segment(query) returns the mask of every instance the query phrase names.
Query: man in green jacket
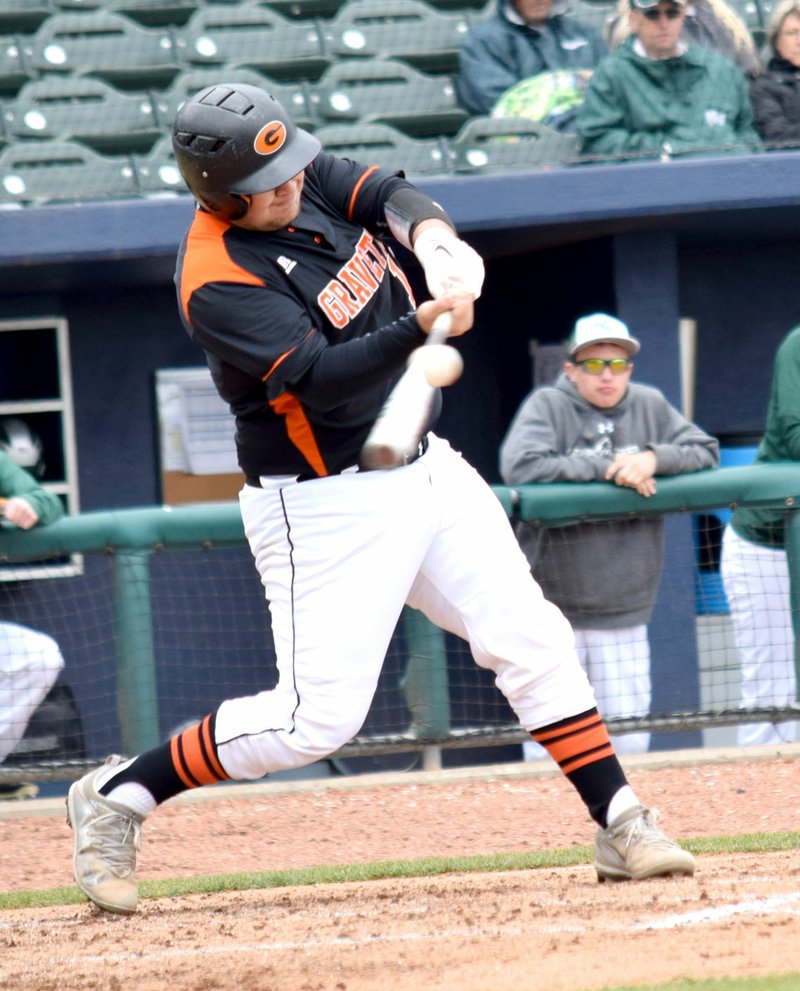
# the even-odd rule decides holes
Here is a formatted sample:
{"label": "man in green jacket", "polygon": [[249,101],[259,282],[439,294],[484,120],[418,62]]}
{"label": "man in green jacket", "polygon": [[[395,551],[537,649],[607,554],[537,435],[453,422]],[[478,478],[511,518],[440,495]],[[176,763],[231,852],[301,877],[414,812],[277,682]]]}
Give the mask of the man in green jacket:
{"label": "man in green jacket", "polygon": [[729,58],[703,46],[681,42],[680,37],[686,12],[683,0],[630,0],[631,36],[599,65],[591,77],[577,121],[581,154],[611,159],[659,158],[666,161],[674,156],[755,151],[762,146],[752,124],[752,112],[746,80],[740,69]]}
{"label": "man in green jacket", "polygon": [[[65,663],[57,642],[46,634],[15,623],[2,621],[0,625],[0,765],[19,743],[33,714],[52,687]],[[35,452],[32,445],[24,443],[26,433],[17,430],[20,421],[12,421],[9,432],[5,421],[0,430],[0,515],[7,525],[28,529],[38,524],[48,524],[63,516],[64,509],[59,497],[43,488],[28,468]],[[38,790],[33,784],[0,784],[0,799],[33,797]]]}

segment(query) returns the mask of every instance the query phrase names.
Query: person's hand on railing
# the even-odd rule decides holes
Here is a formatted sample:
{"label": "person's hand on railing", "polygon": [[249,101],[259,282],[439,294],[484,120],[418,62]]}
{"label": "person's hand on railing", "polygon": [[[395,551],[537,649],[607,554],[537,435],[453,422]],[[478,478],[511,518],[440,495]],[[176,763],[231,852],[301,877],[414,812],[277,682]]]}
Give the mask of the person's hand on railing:
{"label": "person's hand on railing", "polygon": [[654,476],[656,469],[656,455],[651,449],[632,453],[618,453],[606,472],[606,479],[618,485],[635,489],[641,496],[648,497],[656,492],[656,482]]}
{"label": "person's hand on railing", "polygon": [[14,524],[22,529],[28,529],[34,526],[39,519],[38,515],[31,505],[26,499],[17,496],[5,499],[0,499],[0,511],[6,520]]}

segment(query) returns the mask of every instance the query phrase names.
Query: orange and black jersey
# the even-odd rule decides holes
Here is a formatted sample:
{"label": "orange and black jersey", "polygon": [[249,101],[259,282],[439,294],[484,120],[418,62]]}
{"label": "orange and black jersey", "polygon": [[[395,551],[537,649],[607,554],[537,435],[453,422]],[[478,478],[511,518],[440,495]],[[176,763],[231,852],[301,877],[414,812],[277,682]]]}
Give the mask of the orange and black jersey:
{"label": "orange and black jersey", "polygon": [[412,350],[425,340],[415,318],[413,293],[390,248],[379,239],[387,232],[383,207],[392,192],[409,184],[401,177],[322,153],[306,168],[300,214],[290,227],[270,233],[240,229],[199,209],[178,253],[176,282],[182,318],[191,337],[202,347],[218,390],[236,417],[239,464],[246,475],[328,475],[357,462],[362,443]]}

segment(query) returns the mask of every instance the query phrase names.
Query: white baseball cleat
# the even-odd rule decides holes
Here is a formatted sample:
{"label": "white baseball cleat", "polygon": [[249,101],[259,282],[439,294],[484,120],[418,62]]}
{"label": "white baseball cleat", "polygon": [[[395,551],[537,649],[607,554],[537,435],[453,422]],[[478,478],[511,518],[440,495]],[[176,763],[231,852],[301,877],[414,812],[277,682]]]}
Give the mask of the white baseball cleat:
{"label": "white baseball cleat", "polygon": [[81,778],[70,787],[67,799],[67,822],[75,833],[73,873],[77,886],[98,906],[110,912],[129,914],[137,910],[138,892],[134,876],[137,852],[141,846],[141,831],[142,817],[121,805],[109,801],[95,790],[95,780],[100,772],[123,762],[123,757],[115,755],[108,758],[105,764]]}
{"label": "white baseball cleat", "polygon": [[671,840],[656,826],[657,812],[642,806],[637,806],[625,812],[612,826],[597,831],[595,866],[599,882],[608,881],[636,880],[671,875],[694,875],[696,865],[694,857]]}

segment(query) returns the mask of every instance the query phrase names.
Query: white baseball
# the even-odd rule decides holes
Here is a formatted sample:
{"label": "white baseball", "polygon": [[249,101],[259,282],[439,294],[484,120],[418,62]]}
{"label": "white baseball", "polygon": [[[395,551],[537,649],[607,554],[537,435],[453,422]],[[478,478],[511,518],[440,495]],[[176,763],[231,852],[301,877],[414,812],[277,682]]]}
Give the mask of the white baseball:
{"label": "white baseball", "polygon": [[427,380],[430,385],[434,387],[448,386],[455,382],[460,376],[463,370],[463,360],[461,354],[455,347],[445,344],[431,344],[419,348],[419,358]]}

